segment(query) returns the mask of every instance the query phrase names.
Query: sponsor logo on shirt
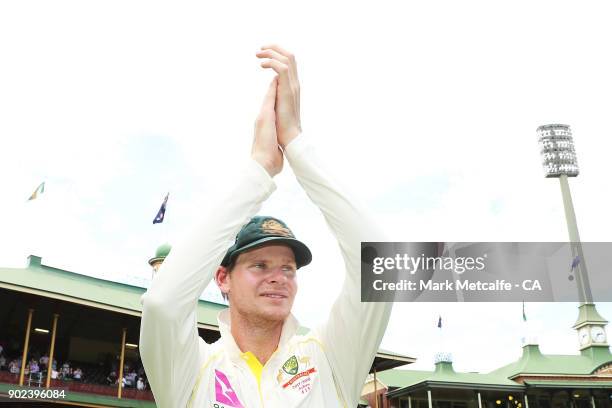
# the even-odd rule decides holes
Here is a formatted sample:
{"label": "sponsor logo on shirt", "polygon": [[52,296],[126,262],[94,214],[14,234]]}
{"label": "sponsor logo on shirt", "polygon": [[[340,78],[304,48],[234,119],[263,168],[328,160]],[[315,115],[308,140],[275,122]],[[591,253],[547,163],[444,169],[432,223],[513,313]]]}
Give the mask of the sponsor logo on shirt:
{"label": "sponsor logo on shirt", "polygon": [[215,369],[215,389],[216,401],[224,404],[228,407],[235,408],[244,408],[237,396],[237,395],[225,374],[219,370]]}

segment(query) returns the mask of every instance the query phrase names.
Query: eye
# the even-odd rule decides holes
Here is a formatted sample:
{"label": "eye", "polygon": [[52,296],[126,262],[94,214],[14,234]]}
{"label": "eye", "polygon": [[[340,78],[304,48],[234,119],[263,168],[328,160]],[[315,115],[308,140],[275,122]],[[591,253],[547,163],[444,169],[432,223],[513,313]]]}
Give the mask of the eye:
{"label": "eye", "polygon": [[265,268],[265,264],[262,262],[256,262],[258,263],[254,263],[253,266],[255,268],[261,269]]}
{"label": "eye", "polygon": [[295,267],[294,267],[291,265],[286,265],[282,267],[282,269],[287,275],[292,277],[295,276]]}

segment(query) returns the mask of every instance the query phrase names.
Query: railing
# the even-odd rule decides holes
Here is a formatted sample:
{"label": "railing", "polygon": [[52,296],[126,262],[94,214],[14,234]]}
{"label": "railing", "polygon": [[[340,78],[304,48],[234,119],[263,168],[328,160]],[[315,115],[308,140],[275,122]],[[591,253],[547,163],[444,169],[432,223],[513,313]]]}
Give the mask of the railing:
{"label": "railing", "polygon": [[[52,388],[58,388],[81,393],[102,395],[116,397],[117,395],[117,385],[106,385],[75,381],[71,381],[52,379],[50,386]],[[132,399],[152,401],[154,400],[151,390],[138,390],[134,388],[122,388],[122,399]],[[0,383],[17,384],[19,381],[19,374],[12,374],[6,371],[0,371]],[[30,382],[30,386],[39,386],[35,374]],[[23,384],[28,385],[29,376]],[[44,387],[44,380],[40,385]]]}

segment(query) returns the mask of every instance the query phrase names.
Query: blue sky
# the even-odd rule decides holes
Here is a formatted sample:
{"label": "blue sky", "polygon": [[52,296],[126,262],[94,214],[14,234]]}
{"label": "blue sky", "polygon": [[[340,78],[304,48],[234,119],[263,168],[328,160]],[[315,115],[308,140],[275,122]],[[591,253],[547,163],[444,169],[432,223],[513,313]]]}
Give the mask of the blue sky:
{"label": "blue sky", "polygon": [[[29,253],[40,255],[46,264],[96,276],[146,285],[151,272],[146,261],[161,242],[173,242],[215,199],[215,184],[248,157],[254,120],[271,74],[260,69],[254,53],[263,44],[276,41],[296,53],[300,70],[304,136],[311,138],[342,180],[370,208],[394,241],[562,241],[568,238],[557,181],[543,178],[535,130],[538,125],[560,122],[572,125],[581,173],[571,184],[582,240],[610,241],[609,124],[612,62],[606,38],[612,38],[608,3],[598,0],[587,5],[561,1],[515,2],[451,1],[398,3],[310,2],[303,4],[275,1],[235,4],[123,2],[99,4],[63,1],[37,4],[3,3],[0,9],[0,50],[6,62],[0,68],[0,132],[3,142],[0,164],[2,182],[0,255],[4,266],[23,266]],[[414,368],[432,368],[438,315],[443,313],[457,369],[486,372],[513,359],[520,351],[521,312],[519,304],[463,305],[397,304],[382,346],[420,359]],[[324,317],[342,283],[342,267],[336,245],[322,219],[287,169],[277,178],[278,190],[261,211],[285,219],[299,237],[312,246],[316,261],[300,273],[300,289],[294,311],[303,324],[311,325]],[[577,353],[577,340],[570,328],[576,317],[576,304],[527,305],[544,352]],[[170,196],[165,224],[154,226],[150,223],[167,191]],[[45,194],[35,202],[24,202],[42,180],[47,182]],[[600,305],[601,314],[612,319],[611,305]]]}

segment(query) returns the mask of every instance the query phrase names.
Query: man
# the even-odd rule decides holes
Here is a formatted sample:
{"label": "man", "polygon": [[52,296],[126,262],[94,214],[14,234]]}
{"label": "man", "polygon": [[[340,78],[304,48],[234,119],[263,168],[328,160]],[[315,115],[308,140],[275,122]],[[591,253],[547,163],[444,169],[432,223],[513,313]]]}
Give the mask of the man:
{"label": "man", "polygon": [[145,389],[145,385],[144,380],[142,377],[138,377],[137,385],[136,389],[140,391]]}
{"label": "man", "polygon": [[48,367],[49,358],[47,354],[44,354],[40,359],[40,363],[43,368],[45,369],[49,368]]}
{"label": "man", "polygon": [[[184,241],[175,245],[143,298],[143,311],[140,338],[141,357],[158,407],[246,408],[251,407],[356,407],[361,390],[388,321],[391,303],[360,303],[360,242],[381,239],[372,223],[329,177],[301,132],[299,104],[299,85],[294,57],[279,46],[264,46],[256,55],[263,60],[262,67],[274,70],[277,76],[270,85],[256,123],[251,158],[240,177],[230,182],[232,189],[225,195],[214,196],[218,205]],[[298,180],[310,198],[320,209],[339,243],[346,266],[345,282],[327,320],[304,336],[297,335],[298,323],[290,312],[297,289],[296,270],[310,262],[311,256],[307,246],[297,240],[285,223],[272,217],[254,217],[263,202],[276,189],[272,178],[282,170],[284,156],[288,160]],[[210,346],[199,338],[196,325],[196,301],[213,276],[222,292],[229,298],[229,308],[219,314],[220,340]]]}
{"label": "man", "polygon": [[117,383],[117,375],[113,368],[107,377],[106,382],[107,380],[108,385],[113,385]]}
{"label": "man", "polygon": [[12,374],[19,374],[21,365],[17,359],[13,359],[9,364],[9,372]]}
{"label": "man", "polygon": [[37,374],[40,370],[38,363],[35,358],[32,358],[29,365],[29,369],[31,374]]}

